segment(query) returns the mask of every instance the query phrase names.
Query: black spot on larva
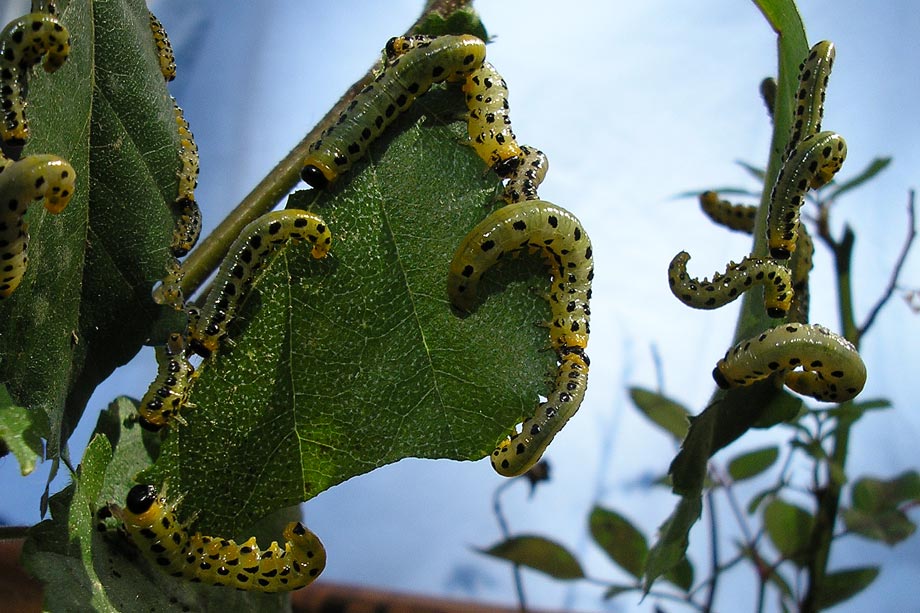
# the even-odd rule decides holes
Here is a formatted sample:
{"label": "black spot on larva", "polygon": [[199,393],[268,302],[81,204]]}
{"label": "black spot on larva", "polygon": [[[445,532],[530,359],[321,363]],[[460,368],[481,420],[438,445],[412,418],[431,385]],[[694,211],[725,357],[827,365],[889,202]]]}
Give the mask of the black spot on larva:
{"label": "black spot on larva", "polygon": [[495,247],[495,241],[493,240],[487,240],[480,245],[480,249],[484,252],[487,252],[491,250]]}

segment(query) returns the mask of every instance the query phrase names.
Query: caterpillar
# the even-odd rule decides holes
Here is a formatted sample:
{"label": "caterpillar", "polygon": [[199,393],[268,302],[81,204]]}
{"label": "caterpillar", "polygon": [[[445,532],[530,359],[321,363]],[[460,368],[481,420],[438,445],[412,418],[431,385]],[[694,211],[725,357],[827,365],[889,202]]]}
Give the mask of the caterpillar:
{"label": "caterpillar", "polygon": [[512,131],[509,113],[508,92],[507,84],[489,62],[484,63],[470,74],[461,88],[465,95],[468,109],[468,132],[474,149],[487,165],[501,177],[507,177],[514,173],[523,155]]}
{"label": "caterpillar", "polygon": [[789,269],[769,258],[744,257],[740,263],[731,262],[724,273],[716,273],[711,280],[691,278],[687,273],[687,263],[691,258],[687,252],[681,251],[671,261],[668,271],[669,286],[673,294],[686,305],[699,309],[715,309],[733,301],[755,284],[764,285],[764,303],[769,316],[775,318],[784,317],[788,311],[793,297],[791,275]]}
{"label": "caterpillar", "polygon": [[796,249],[790,260],[790,267],[793,293],[793,297],[787,317],[788,322],[806,323],[808,319],[810,301],[809,280],[810,272],[813,267],[814,244],[806,227],[803,223],[799,228],[796,243]]}
{"label": "caterpillar", "polygon": [[[784,384],[797,392],[822,401],[841,402],[852,399],[863,389],[866,378],[866,368],[854,346],[844,338],[819,325],[787,323],[768,330],[755,338],[742,341],[730,349],[713,370],[713,376],[719,387],[725,388],[748,385],[777,373],[784,373]],[[800,367],[805,370],[794,370]]]}
{"label": "caterpillar", "polygon": [[44,207],[49,213],[58,214],[68,205],[74,190],[76,174],[70,164],[56,156],[43,154],[28,156],[14,162],[0,155],[0,299],[10,296],[20,285],[28,263],[27,251],[29,238],[28,225],[23,219],[30,202],[44,199]]}
{"label": "caterpillar", "polygon": [[331,247],[331,235],[325,223],[317,215],[301,210],[290,209],[270,212],[256,219],[244,228],[240,237],[231,245],[228,255],[221,264],[214,282],[196,321],[190,330],[190,349],[207,359],[216,349],[221,339],[226,336],[227,325],[232,318],[238,303],[244,298],[256,275],[267,263],[268,257],[291,240],[305,240],[312,244],[312,256],[317,259],[325,257]]}
{"label": "caterpillar", "polygon": [[[526,155],[517,143],[510,122],[507,84],[490,63],[485,62],[468,75],[462,87],[468,109],[468,133],[475,150],[482,160],[501,177],[510,177],[521,163],[532,162],[533,158],[525,160]],[[386,44],[385,51],[388,63],[416,48],[430,43],[435,38],[423,35],[407,37],[394,37]],[[530,198],[509,199],[506,191],[506,201],[513,202]]]}
{"label": "caterpillar", "polygon": [[167,272],[163,279],[154,287],[151,293],[152,298],[156,304],[170,306],[179,311],[185,310],[185,301],[181,283],[184,277],[185,273],[179,261],[172,257],[167,266]]}
{"label": "caterpillar", "polygon": [[168,425],[174,420],[186,426],[185,421],[178,412],[186,406],[190,390],[189,386],[195,371],[185,356],[184,337],[178,333],[171,333],[165,345],[155,347],[158,374],[141,401],[138,410],[140,417],[140,424],[146,429],[156,431]]}
{"label": "caterpillar", "polygon": [[44,58],[44,71],[51,73],[60,68],[68,57],[70,50],[70,39],[68,30],[51,14],[35,12],[13,21],[0,32],[0,112],[2,116],[0,123],[0,137],[6,145],[17,146],[24,145],[29,136],[29,128],[25,112],[29,70]]}
{"label": "caterpillar", "polygon": [[786,159],[790,156],[797,145],[805,138],[821,131],[827,85],[835,57],[835,47],[830,41],[821,41],[812,47],[808,55],[800,66],[793,121],[790,138],[785,154]]}
{"label": "caterpillar", "polygon": [[749,234],[753,232],[758,207],[751,205],[733,204],[729,201],[720,199],[717,193],[713,191],[705,191],[699,195],[700,206],[704,213],[715,223],[731,229]]}
{"label": "caterpillar", "polygon": [[194,193],[197,186],[199,171],[199,162],[198,149],[188,123],[185,118],[182,110],[173,97],[174,109],[174,115],[180,139],[180,150],[179,154],[181,165],[177,172],[178,180],[178,195],[174,204],[178,217],[171,245],[171,252],[177,257],[185,256],[194,246],[200,236],[202,219],[200,210],[196,202]]}
{"label": "caterpillar", "polygon": [[32,0],[31,5],[31,13],[45,13],[53,15],[57,15],[57,8],[54,0]]}
{"label": "caterpillar", "polygon": [[768,245],[771,256],[777,259],[787,259],[795,249],[797,231],[799,226],[800,208],[804,203],[805,195],[809,187],[818,188],[829,182],[842,166],[847,154],[846,143],[842,136],[833,132],[825,131],[806,137],[794,147],[788,158],[784,161],[772,190],[769,204],[767,229]]}
{"label": "caterpillar", "polygon": [[113,512],[121,519],[128,534],[151,564],[175,577],[183,577],[191,581],[251,591],[270,592],[284,592],[302,588],[312,583],[325,567],[326,553],[321,541],[300,522],[290,522],[282,532],[285,540],[283,548],[273,541],[267,549],[261,550],[254,537],[238,545],[234,540],[191,533],[177,518],[173,505],[151,485],[136,485],[127,494],[125,508]]}
{"label": "caterpillar", "polygon": [[510,204],[527,200],[535,200],[539,198],[537,191],[548,170],[548,160],[544,153],[538,149],[522,145],[520,158],[516,168],[509,177],[503,192],[503,199]]}
{"label": "caterpillar", "polygon": [[521,475],[538,461],[546,447],[580,406],[586,387],[589,361],[584,351],[588,343],[593,256],[591,242],[579,221],[565,209],[545,201],[533,200],[507,205],[495,211],[468,233],[452,257],[448,277],[448,294],[452,304],[464,312],[472,309],[480,277],[505,254],[529,247],[540,250],[550,266],[552,279],[550,302],[553,318],[549,325],[551,342],[560,362],[553,389],[546,402],[540,404],[532,417],[525,420],[521,431],[501,441],[492,453],[491,462],[496,471],[505,476]]}
{"label": "caterpillar", "polygon": [[148,10],[150,26],[153,36],[157,52],[158,61],[161,73],[167,82],[173,81],[176,76],[176,65],[174,52],[165,29],[162,24],[152,12]]}
{"label": "caterpillar", "polygon": [[366,153],[367,148],[399,115],[410,107],[417,97],[427,92],[434,83],[462,78],[482,65],[485,57],[485,44],[473,35],[435,37],[421,43],[394,59],[381,73],[356,96],[332,126],[323,131],[318,140],[311,144],[301,172],[302,179],[312,187],[320,189],[332,183]]}

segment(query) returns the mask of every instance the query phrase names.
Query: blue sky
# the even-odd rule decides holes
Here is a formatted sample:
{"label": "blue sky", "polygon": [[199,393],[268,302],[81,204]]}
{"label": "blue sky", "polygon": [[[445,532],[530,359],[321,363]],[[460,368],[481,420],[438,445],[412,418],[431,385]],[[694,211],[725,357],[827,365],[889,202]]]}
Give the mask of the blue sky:
{"label": "blue sky", "polygon": [[[550,0],[480,0],[476,5],[494,38],[488,58],[508,82],[514,129],[521,142],[538,146],[550,157],[550,170],[540,195],[578,214],[594,240],[596,264],[591,341],[592,379],[585,405],[548,451],[554,478],[530,500],[523,484],[507,492],[506,508],[513,531],[545,533],[575,550],[594,576],[624,580],[586,537],[587,514],[595,502],[617,509],[651,534],[674,506],[673,496],[641,487],[643,479],[664,472],[673,453],[671,441],[646,423],[628,402],[627,385],[657,386],[653,346],[661,358],[665,391],[694,408],[703,407],[713,387],[709,372],[731,340],[738,305],[708,312],[688,310],[668,293],[664,274],[671,257],[682,248],[692,253],[691,273],[706,276],[748,253],[751,240],[705,223],[694,200],[674,198],[680,192],[720,185],[756,186],[735,160],[764,165],[772,129],[757,90],[761,78],[775,72],[775,36],[752,3],[722,0],[574,3],[566,15]],[[265,3],[165,0],[151,3],[176,47],[180,74],[170,88],[184,108],[202,154],[199,196],[209,231],[367,69],[387,39],[415,21],[422,2],[405,0],[383,3],[276,0]],[[307,521],[331,552],[324,578],[416,591],[512,602],[509,568],[471,552],[501,538],[491,510],[491,494],[501,481],[485,463],[407,460],[342,484],[304,505]],[[838,46],[823,125],[845,135],[850,149],[843,176],[862,168],[875,156],[892,155],[895,161],[880,178],[841,202],[834,214],[836,231],[851,223],[858,235],[853,273],[861,319],[883,289],[905,233],[905,204],[920,167],[920,125],[917,121],[920,13],[913,1],[801,0],[810,43],[829,38]],[[920,361],[919,319],[894,299],[865,340],[862,353],[870,372],[864,398],[888,396],[895,408],[863,420],[852,442],[850,470],[886,477],[919,464],[920,415],[914,408],[917,386],[910,373]],[[836,610],[908,610],[920,596],[920,538],[892,550],[850,537],[836,549],[832,567],[883,563],[883,573],[869,592]],[[75,456],[86,441],[98,410],[119,393],[140,395],[155,372],[150,349],[99,388],[73,441]],[[0,460],[0,487],[18,489],[0,505],[0,515],[12,523],[34,523],[46,471],[21,479],[14,460]],[[584,584],[564,585],[525,572],[530,599],[548,607],[600,608],[600,589]],[[819,246],[812,283],[812,320],[838,329],[828,253]],[[749,608],[752,602],[750,573],[737,572],[722,604]],[[729,455],[785,439],[787,431],[753,432],[731,447]],[[920,287],[920,257],[913,253],[902,277],[906,286]],[[706,558],[704,527],[693,531],[691,556],[701,564]],[[637,610],[636,599],[622,598],[611,610]],[[257,114],[272,118],[268,125],[252,120]],[[742,498],[755,490],[739,487]]]}

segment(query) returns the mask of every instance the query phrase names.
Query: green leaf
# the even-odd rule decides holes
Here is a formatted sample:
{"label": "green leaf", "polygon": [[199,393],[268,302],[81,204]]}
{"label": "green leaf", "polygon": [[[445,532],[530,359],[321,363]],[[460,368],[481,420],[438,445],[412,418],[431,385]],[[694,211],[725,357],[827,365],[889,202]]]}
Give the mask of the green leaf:
{"label": "green leaf", "polygon": [[651,421],[673,436],[679,442],[685,437],[689,426],[690,411],[679,403],[663,395],[653,391],[633,386],[629,391],[630,396],[637,408]]}
{"label": "green leaf", "polygon": [[804,413],[806,406],[802,398],[783,389],[774,394],[753,425],[756,428],[769,428],[778,424],[791,422]]}
{"label": "green leaf", "polygon": [[853,178],[838,184],[827,196],[826,200],[835,200],[840,196],[845,193],[860,186],[874,177],[891,163],[892,157],[882,157],[880,158],[874,158],[864,170],[859,173]]}
{"label": "green leaf", "polygon": [[[114,530],[103,532],[97,529],[96,511],[109,503],[122,502],[138,470],[152,461],[148,450],[155,446],[155,436],[137,426],[134,403],[122,397],[102,412],[73,483],[50,499],[51,519],[43,521],[32,529],[24,548],[23,563],[31,573],[53,588],[45,590],[45,608],[52,611],[89,610],[127,613],[148,611],[154,602],[158,611],[223,610],[243,611],[282,610],[286,598],[278,595],[251,594],[203,586],[171,577],[152,567],[121,532]],[[272,516],[271,520],[272,538],[277,538],[288,518]],[[251,529],[246,534],[256,533],[262,542],[270,540],[259,530]],[[187,507],[182,503],[179,513],[187,517]]]}
{"label": "green leaf", "polygon": [[850,599],[873,583],[880,571],[879,567],[871,566],[850,569],[828,573],[825,578],[817,600],[817,606],[821,609],[830,608]]}
{"label": "green leaf", "polygon": [[674,566],[664,574],[663,578],[685,592],[689,592],[693,585],[694,575],[694,567],[687,557],[685,556]]}
{"label": "green leaf", "polygon": [[644,535],[632,524],[625,518],[614,511],[595,506],[592,510],[589,519],[589,526],[591,534],[595,541],[607,554],[613,562],[638,579],[643,574],[648,553],[648,544]]}
{"label": "green leaf", "polygon": [[576,558],[565,548],[561,545],[544,537],[529,535],[522,535],[508,539],[480,552],[501,559],[525,566],[541,572],[560,580],[584,579],[584,573]]}
{"label": "green leaf", "polygon": [[771,541],[778,551],[786,558],[801,566],[807,563],[809,539],[814,520],[810,513],[799,507],[779,499],[773,499],[764,510],[764,528]]}
{"label": "green leaf", "polygon": [[751,478],[760,474],[767,470],[774,464],[778,457],[779,451],[776,446],[771,446],[748,452],[739,456],[729,462],[728,469],[729,474],[734,481],[739,481]]}
{"label": "green leaf", "polygon": [[171,104],[155,55],[146,6],[141,0],[73,0],[58,3],[62,21],[71,33],[72,53],[63,67],[51,75],[36,70],[29,81],[29,114],[33,136],[23,154],[54,153],[71,162],[77,174],[76,193],[63,213],[53,216],[33,206],[28,213],[31,236],[29,266],[22,287],[0,306],[0,355],[18,357],[0,362],[0,374],[16,404],[46,415],[49,426],[48,455],[55,459],[97,384],[136,353],[160,309],[149,298],[153,282],[164,274],[173,219],[169,203],[175,198],[179,143]]}
{"label": "green leaf", "polygon": [[603,600],[609,600],[621,594],[627,593],[639,589],[635,586],[621,585],[610,585],[605,591],[602,597]]}
{"label": "green leaf", "polygon": [[914,470],[908,470],[892,479],[886,480],[866,477],[858,480],[853,484],[852,499],[854,508],[867,511],[873,511],[889,509],[905,502],[920,502],[920,473]]}
{"label": "green leaf", "polygon": [[702,498],[683,497],[669,518],[663,523],[658,532],[658,540],[650,550],[646,564],[644,584],[645,594],[649,591],[657,578],[672,571],[677,572],[676,568],[686,559],[686,551],[689,541],[689,531],[692,526],[700,517],[702,510]]}
{"label": "green leaf", "polygon": [[920,475],[917,471],[909,470],[890,480],[863,478],[854,483],[852,491],[852,508],[843,511],[843,519],[848,529],[871,539],[880,541],[893,545],[906,539],[916,531],[916,526],[898,506],[905,503],[917,503],[920,499]]}
{"label": "green leaf", "polygon": [[0,384],[0,440],[13,454],[19,463],[21,474],[25,476],[31,473],[43,455],[41,436],[47,432],[47,426],[40,413],[31,412],[14,404],[5,385]]}
{"label": "green leaf", "polygon": [[170,431],[153,480],[166,480],[198,513],[201,529],[233,532],[275,509],[303,501],[351,477],[407,457],[477,460],[492,452],[496,442],[526,415],[532,414],[556,361],[545,329],[535,324],[549,320],[549,304],[532,289],[548,287],[548,275],[538,257],[510,258],[483,277],[479,306],[465,318],[454,313],[448,302],[445,279],[453,252],[468,231],[495,205],[498,179],[485,173],[482,162],[465,142],[466,124],[458,121],[464,98],[456,86],[428,93],[370,151],[368,157],[331,192],[302,191],[290,197],[289,205],[320,213],[333,233],[332,252],[325,260],[313,260],[306,244],[283,249],[258,279],[229,329],[230,340],[215,357],[202,363],[192,390],[189,426]]}

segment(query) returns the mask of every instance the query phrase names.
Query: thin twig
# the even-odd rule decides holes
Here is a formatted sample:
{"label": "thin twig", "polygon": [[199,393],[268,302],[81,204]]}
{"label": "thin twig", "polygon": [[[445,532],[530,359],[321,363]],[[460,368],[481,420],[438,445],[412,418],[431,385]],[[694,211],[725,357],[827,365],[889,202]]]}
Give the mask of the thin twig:
{"label": "thin twig", "polygon": [[898,279],[905,263],[906,259],[916,235],[914,196],[914,190],[910,190],[907,207],[909,224],[908,233],[898,258],[890,276],[888,285],[885,291],[871,310],[864,323],[858,329],[857,334],[859,339],[870,328],[878,314],[884,306],[891,298],[897,286]]}
{"label": "thin twig", "polygon": [[719,557],[719,534],[718,529],[717,512],[714,491],[711,489],[706,491],[706,497],[709,509],[710,537],[710,547],[712,575],[712,580],[709,585],[702,610],[705,613],[711,613],[718,584],[720,560]]}
{"label": "thin twig", "polygon": [[[504,540],[508,540],[511,535],[507,521],[502,510],[500,499],[501,494],[520,479],[507,480],[498,487],[497,487],[493,495],[493,509],[501,532]],[[516,563],[512,563],[513,574],[518,600],[519,611],[522,613],[527,613],[527,607],[520,565]]]}

